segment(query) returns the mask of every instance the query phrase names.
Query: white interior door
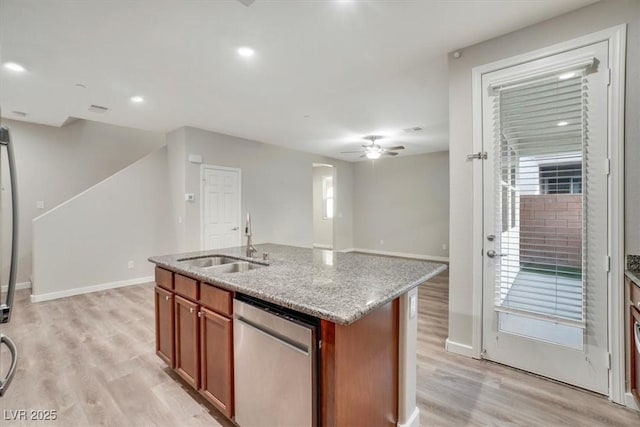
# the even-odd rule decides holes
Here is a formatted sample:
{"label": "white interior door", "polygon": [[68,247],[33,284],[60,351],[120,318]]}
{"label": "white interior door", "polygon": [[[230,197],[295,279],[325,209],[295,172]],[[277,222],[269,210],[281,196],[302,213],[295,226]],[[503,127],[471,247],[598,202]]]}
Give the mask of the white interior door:
{"label": "white interior door", "polygon": [[607,311],[609,278],[608,251],[608,152],[607,129],[608,77],[608,42],[600,42],[592,45],[489,73],[483,75],[483,148],[489,155],[483,166],[484,235],[483,240],[483,354],[486,358],[604,394],[609,394],[608,315]]}
{"label": "white interior door", "polygon": [[241,246],[240,218],[240,170],[203,166],[202,193],[202,249],[207,250]]}

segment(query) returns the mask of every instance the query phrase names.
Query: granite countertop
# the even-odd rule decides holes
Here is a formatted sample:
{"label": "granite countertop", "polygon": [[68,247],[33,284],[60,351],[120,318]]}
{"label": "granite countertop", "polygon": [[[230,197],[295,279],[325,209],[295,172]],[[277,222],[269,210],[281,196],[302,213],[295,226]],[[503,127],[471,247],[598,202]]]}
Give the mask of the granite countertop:
{"label": "granite countertop", "polygon": [[626,276],[637,285],[640,286],[640,270],[626,270],[625,273]]}
{"label": "granite countertop", "polygon": [[[150,257],[149,261],[161,267],[214,285],[241,293],[307,314],[343,325],[350,324],[383,305],[447,269],[445,264],[353,253],[342,253],[325,250],[270,244],[255,245],[258,257],[264,252],[269,252],[269,266],[245,272],[221,274],[190,266],[180,260],[217,255],[228,255],[246,260],[243,247]],[[258,259],[250,261],[262,262]]]}

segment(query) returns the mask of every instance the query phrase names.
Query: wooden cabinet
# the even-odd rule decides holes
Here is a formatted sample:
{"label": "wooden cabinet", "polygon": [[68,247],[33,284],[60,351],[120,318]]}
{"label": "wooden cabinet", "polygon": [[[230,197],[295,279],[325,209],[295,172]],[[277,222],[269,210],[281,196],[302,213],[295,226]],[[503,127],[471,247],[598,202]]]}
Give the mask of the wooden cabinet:
{"label": "wooden cabinet", "polygon": [[156,354],[170,366],[175,368],[174,337],[174,297],[172,293],[157,286],[154,289],[155,295],[155,321],[156,343]]}
{"label": "wooden cabinet", "polygon": [[181,297],[175,295],[175,370],[185,381],[198,390],[200,377],[199,336],[198,305],[195,303]]}
{"label": "wooden cabinet", "polygon": [[631,393],[634,397],[637,404],[640,405],[640,287],[627,278],[626,281],[629,298],[629,329],[628,333],[629,337],[630,360],[629,383]]}
{"label": "wooden cabinet", "polygon": [[156,309],[156,353],[186,381],[229,418],[233,418],[233,323],[231,318],[233,311],[233,293],[156,267],[155,305]]}
{"label": "wooden cabinet", "polygon": [[201,393],[213,404],[229,417],[232,417],[233,399],[233,347],[232,320],[222,316],[202,306],[200,313],[201,375]]}
{"label": "wooden cabinet", "polygon": [[170,271],[157,267],[155,269],[155,279],[156,285],[170,291],[174,289],[173,288],[174,274]]}

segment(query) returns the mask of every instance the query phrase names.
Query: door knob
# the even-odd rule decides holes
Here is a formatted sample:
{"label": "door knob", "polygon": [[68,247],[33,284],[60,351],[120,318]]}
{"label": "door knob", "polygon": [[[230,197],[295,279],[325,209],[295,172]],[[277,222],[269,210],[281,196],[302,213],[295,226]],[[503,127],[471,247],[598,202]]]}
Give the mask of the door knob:
{"label": "door knob", "polygon": [[494,251],[494,250],[488,250],[487,252],[487,256],[491,258],[498,257],[502,257],[507,255],[505,254],[499,254]]}
{"label": "door knob", "polygon": [[239,230],[239,227],[234,227],[230,230],[235,231]]}

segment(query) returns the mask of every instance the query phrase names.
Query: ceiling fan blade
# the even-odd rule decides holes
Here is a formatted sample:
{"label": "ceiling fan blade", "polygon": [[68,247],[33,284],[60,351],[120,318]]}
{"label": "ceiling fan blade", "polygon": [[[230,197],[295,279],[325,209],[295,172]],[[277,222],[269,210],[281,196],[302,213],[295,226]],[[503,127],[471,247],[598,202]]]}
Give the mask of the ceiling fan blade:
{"label": "ceiling fan blade", "polygon": [[357,150],[359,151],[344,151],[339,153],[344,154],[349,154],[356,153],[360,153],[364,152],[361,150]]}
{"label": "ceiling fan blade", "polygon": [[362,147],[366,148],[371,147],[374,145],[372,144],[363,144]]}
{"label": "ceiling fan blade", "polygon": [[385,155],[392,156],[396,156],[399,154],[395,152],[386,151],[382,154]]}
{"label": "ceiling fan blade", "polygon": [[252,5],[255,1],[256,0],[236,0],[241,3],[245,6],[248,7]]}
{"label": "ceiling fan blade", "polygon": [[362,158],[366,157],[366,154],[364,154],[358,157]]}
{"label": "ceiling fan blade", "polygon": [[390,147],[386,149],[388,150],[402,150],[406,148],[403,146],[394,146],[396,147]]}

